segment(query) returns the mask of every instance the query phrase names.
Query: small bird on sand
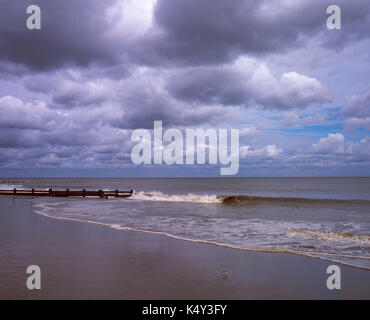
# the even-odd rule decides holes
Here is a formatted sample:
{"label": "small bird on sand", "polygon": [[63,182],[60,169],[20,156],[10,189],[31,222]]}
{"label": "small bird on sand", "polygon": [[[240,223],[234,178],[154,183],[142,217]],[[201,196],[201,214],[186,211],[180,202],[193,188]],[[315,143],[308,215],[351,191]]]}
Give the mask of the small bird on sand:
{"label": "small bird on sand", "polygon": [[226,280],[227,279],[229,274],[228,271],[223,270],[222,272],[223,274],[222,280]]}

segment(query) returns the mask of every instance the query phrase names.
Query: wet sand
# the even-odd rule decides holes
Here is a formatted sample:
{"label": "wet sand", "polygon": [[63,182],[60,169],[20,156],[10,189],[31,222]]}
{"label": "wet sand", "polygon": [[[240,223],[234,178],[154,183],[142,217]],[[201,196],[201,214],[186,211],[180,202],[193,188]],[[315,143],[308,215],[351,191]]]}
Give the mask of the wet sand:
{"label": "wet sand", "polygon": [[[370,299],[370,271],[340,265],[342,274],[342,290],[328,290],[326,286],[326,268],[333,263],[326,261],[290,254],[281,254],[243,251],[203,244],[192,243],[163,236],[130,231],[122,231],[92,224],[52,219],[34,213],[29,199],[0,197],[0,299]],[[26,286],[26,270],[29,265],[39,265],[42,273],[41,290],[28,290]]]}

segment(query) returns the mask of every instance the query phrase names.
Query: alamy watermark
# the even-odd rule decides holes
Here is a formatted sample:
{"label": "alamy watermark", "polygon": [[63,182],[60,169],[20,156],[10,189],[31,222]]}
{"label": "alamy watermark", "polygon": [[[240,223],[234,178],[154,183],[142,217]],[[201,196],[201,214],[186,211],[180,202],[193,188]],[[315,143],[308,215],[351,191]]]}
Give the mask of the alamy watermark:
{"label": "alamy watermark", "polygon": [[339,6],[337,5],[330,5],[327,9],[327,14],[331,14],[330,15],[327,19],[327,23],[326,24],[328,29],[330,30],[341,29],[341,10]]}
{"label": "alamy watermark", "polygon": [[31,275],[27,278],[26,285],[29,290],[33,290],[35,289],[40,290],[41,288],[41,270],[39,266],[35,265],[31,265],[27,267],[26,273]]}
{"label": "alamy watermark", "polygon": [[31,5],[27,7],[26,12],[29,16],[27,17],[26,22],[27,29],[32,30],[40,30],[41,28],[41,10],[39,6],[37,5]]}
{"label": "alamy watermark", "polygon": [[[144,129],[138,129],[133,131],[131,137],[131,143],[138,143],[132,148],[131,155],[132,162],[137,165],[145,164],[147,165],[154,164],[158,165],[162,164],[173,165],[195,165],[193,164],[203,165],[207,164],[225,166],[220,169],[220,175],[234,175],[238,173],[239,169],[239,129],[201,129],[185,128],[185,139],[181,129],[171,128],[163,132],[162,121],[154,121],[153,134],[153,138],[150,130]],[[208,153],[208,161],[206,161],[206,150]]]}
{"label": "alamy watermark", "polygon": [[333,289],[340,290],[341,288],[341,271],[339,266],[335,265],[331,265],[327,267],[326,273],[330,275],[327,280],[326,284],[328,289],[331,290],[335,290]]}

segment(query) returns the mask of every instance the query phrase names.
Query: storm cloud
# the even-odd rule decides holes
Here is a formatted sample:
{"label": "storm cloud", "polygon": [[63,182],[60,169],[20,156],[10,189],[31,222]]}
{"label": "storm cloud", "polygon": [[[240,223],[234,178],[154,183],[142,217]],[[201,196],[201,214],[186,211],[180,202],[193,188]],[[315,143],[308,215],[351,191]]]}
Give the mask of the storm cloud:
{"label": "storm cloud", "polygon": [[215,103],[226,105],[237,105],[245,107],[256,106],[272,110],[283,110],[297,108],[304,108],[313,103],[327,102],[330,98],[328,91],[318,80],[295,72],[290,72],[282,74],[278,77],[274,76],[266,65],[252,59],[247,59],[239,59],[232,65],[213,67],[192,68],[176,72],[169,77],[168,84],[169,91],[176,97],[189,102],[206,103],[210,104]]}
{"label": "storm cloud", "polygon": [[[31,69],[42,70],[61,67],[66,64],[71,64],[85,66],[94,61],[109,62],[114,58],[114,42],[104,35],[111,29],[111,21],[105,17],[107,9],[117,1],[112,0],[104,1],[93,0],[63,1],[20,0],[18,1],[6,0],[1,2],[2,8],[0,15],[0,56],[5,60],[16,63],[24,64]],[[40,5],[42,9],[42,28],[37,32],[25,29],[26,11],[27,6],[32,4]]]}
{"label": "storm cloud", "polygon": [[[130,166],[130,133],[137,128],[151,129],[155,120],[162,120],[164,127],[240,128],[242,163],[271,164],[275,161],[288,166],[307,167],[313,163],[342,166],[356,159],[367,162],[369,141],[368,132],[370,125],[368,75],[370,44],[370,2],[366,0],[336,0],[342,11],[342,30],[326,29],[327,8],[332,2],[324,0],[142,0],[138,1],[126,0],[2,0],[0,13],[0,170],[11,168],[125,168]],[[41,7],[42,30],[26,29],[26,6],[35,4]]]}
{"label": "storm cloud", "polygon": [[368,32],[370,25],[369,19],[370,6],[369,2],[365,0],[350,2],[342,0],[335,1],[345,13],[343,19],[343,27],[349,31],[345,34],[330,34],[325,25],[327,16],[326,8],[333,3],[329,1],[315,0],[308,1],[302,0],[293,1],[285,0],[262,0],[258,1],[240,0],[231,1],[225,0],[158,0],[154,9],[155,29],[148,37],[148,41],[162,59],[169,61],[175,61],[186,65],[193,64],[197,65],[219,63],[231,61],[243,54],[260,55],[275,52],[286,52],[289,48],[307,45],[313,38],[317,39],[325,46],[343,47],[349,42],[370,37]]}

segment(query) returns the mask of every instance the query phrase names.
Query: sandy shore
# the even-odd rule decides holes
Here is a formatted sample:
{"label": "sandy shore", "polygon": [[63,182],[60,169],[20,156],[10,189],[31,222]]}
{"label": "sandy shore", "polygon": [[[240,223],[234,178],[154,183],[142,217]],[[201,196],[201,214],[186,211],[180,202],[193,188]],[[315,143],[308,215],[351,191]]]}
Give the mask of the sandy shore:
{"label": "sandy shore", "polygon": [[[57,220],[41,216],[33,212],[30,200],[0,197],[0,299],[287,299],[370,299],[370,272],[341,265],[342,279],[342,290],[327,290],[326,285],[326,269],[330,262],[289,254],[250,252],[188,242],[155,235],[129,231],[121,231],[106,227],[85,223]],[[35,264],[41,267],[42,273],[42,289],[30,291],[26,287],[26,267]]]}

